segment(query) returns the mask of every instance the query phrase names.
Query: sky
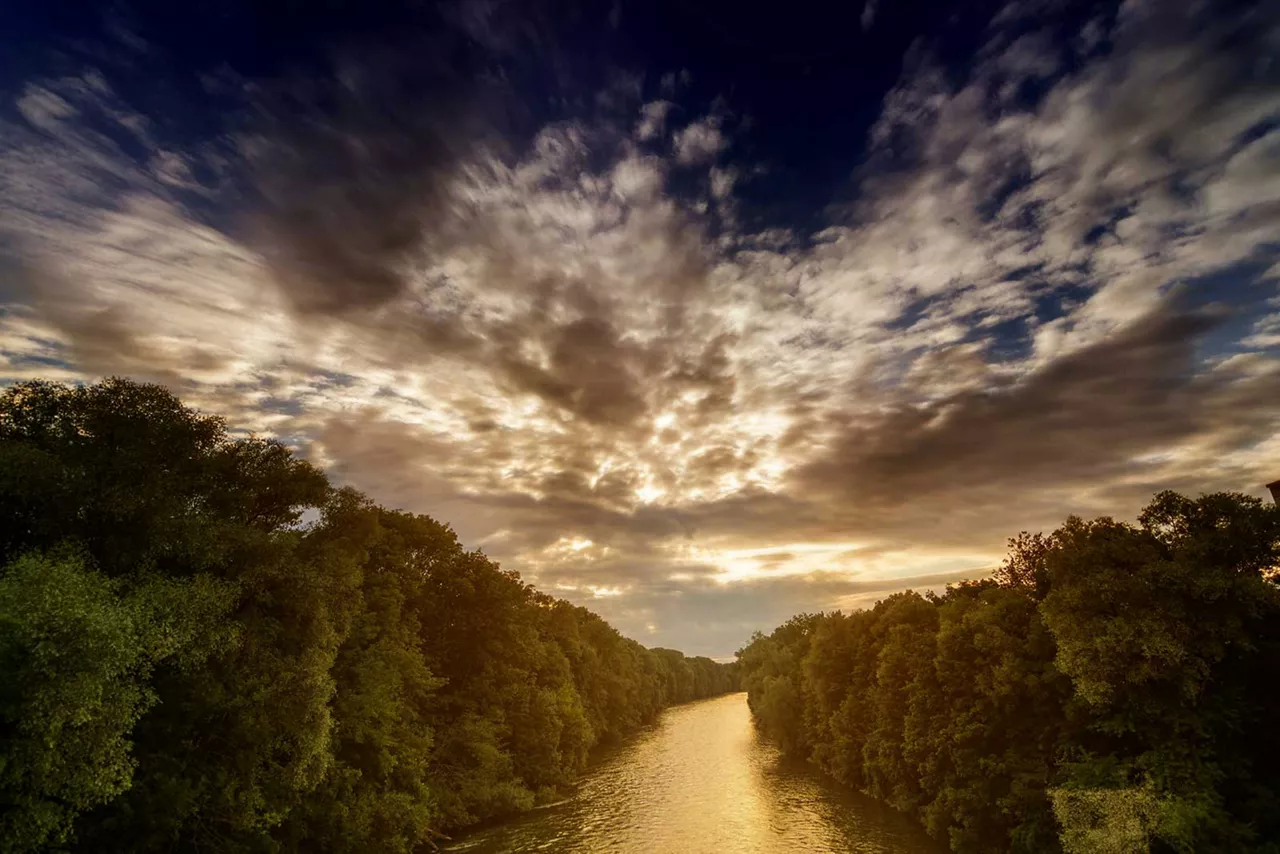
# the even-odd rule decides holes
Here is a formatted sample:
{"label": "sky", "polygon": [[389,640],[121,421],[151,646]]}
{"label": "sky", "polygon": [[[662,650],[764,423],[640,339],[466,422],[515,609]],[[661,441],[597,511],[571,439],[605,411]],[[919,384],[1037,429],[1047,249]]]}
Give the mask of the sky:
{"label": "sky", "polygon": [[541,589],[590,608],[642,643],[722,658],[796,612],[865,607],[900,589],[932,590],[992,571],[1019,530],[1052,530],[1069,515],[1133,517],[1157,490],[1264,492],[1280,472],[1280,13],[1277,3],[1057,2],[768,4],[665,0],[595,3],[545,0],[51,3],[16,0],[0,9],[0,381],[90,382],[113,374],[161,384],[241,432],[276,438],[384,505],[429,514]]}

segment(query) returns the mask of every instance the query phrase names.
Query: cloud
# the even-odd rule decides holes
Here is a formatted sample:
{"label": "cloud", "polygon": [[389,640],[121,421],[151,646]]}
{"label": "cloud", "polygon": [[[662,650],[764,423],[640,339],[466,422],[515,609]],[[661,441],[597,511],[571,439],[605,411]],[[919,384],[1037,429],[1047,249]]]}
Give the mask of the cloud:
{"label": "cloud", "polygon": [[721,656],[794,611],[858,606],[907,585],[932,588],[997,563],[1006,535],[1056,524],[1068,513],[1131,515],[1155,488],[1260,490],[1280,455],[1275,155],[1280,88],[1265,62],[1278,22],[1265,8],[1224,24],[1193,10],[1132,1],[1064,41],[1015,8],[996,18],[965,76],[914,48],[860,150],[849,151],[850,183],[815,231],[771,219],[749,204],[761,165],[747,161],[749,126],[726,133],[727,105],[695,102],[686,74],[660,84],[664,100],[645,102],[639,75],[613,74],[604,98],[572,91],[570,75],[553,62],[564,97],[550,116],[519,103],[511,70],[534,43],[540,63],[554,39],[477,6],[456,24],[479,43],[491,75],[458,81],[394,43],[366,53],[342,49],[305,78],[218,76],[221,121],[207,140],[175,139],[104,70],[29,79],[0,116],[0,376],[86,380],[114,372],[161,381],[240,428],[277,436],[380,501],[447,519],[464,539],[556,594],[589,605],[643,641]]}
{"label": "cloud", "polygon": [[673,143],[673,148],[678,162],[685,165],[691,165],[714,160],[718,154],[728,147],[729,141],[720,129],[718,120],[711,116],[688,125],[675,133]]}
{"label": "cloud", "polygon": [[507,375],[517,390],[533,393],[547,401],[590,422],[619,426],[632,423],[646,414],[647,406],[639,386],[636,363],[644,360],[644,354],[626,346],[609,323],[599,318],[583,318],[556,329],[545,368],[520,357],[518,353],[507,353],[505,367]]}
{"label": "cloud", "polygon": [[866,0],[860,18],[860,24],[863,31],[868,31],[872,26],[876,16],[878,4],[877,0]]}
{"label": "cloud", "polygon": [[296,309],[305,314],[338,315],[380,307],[409,291],[415,272],[442,248],[432,242],[448,235],[456,203],[451,191],[458,172],[475,150],[499,144],[495,128],[503,121],[497,93],[458,81],[454,69],[429,62],[410,65],[398,54],[376,54],[340,62],[328,76],[311,76],[304,82],[283,81],[255,89],[252,120],[238,143],[245,162],[250,242],[261,252],[280,287]]}
{"label": "cloud", "polygon": [[673,105],[670,101],[663,100],[657,100],[644,104],[641,110],[641,118],[637,124],[634,134],[636,139],[642,141],[650,140],[660,136],[664,132],[666,119]]}
{"label": "cloud", "polygon": [[[851,424],[824,455],[796,471],[798,486],[809,494],[818,490],[857,507],[875,529],[908,528],[936,516],[953,538],[982,518],[1017,518],[1016,504],[1029,494],[1049,494],[1060,508],[1072,492],[1096,485],[1134,479],[1154,485],[1181,469],[1189,484],[1202,469],[1267,439],[1280,417],[1280,365],[1264,358],[1227,363],[1202,373],[1195,370],[1196,348],[1215,325],[1205,314],[1184,314],[1165,307],[1113,335],[1056,360],[1006,386],[960,390],[920,405],[902,406]],[[1263,472],[1238,472],[1244,485]]]}

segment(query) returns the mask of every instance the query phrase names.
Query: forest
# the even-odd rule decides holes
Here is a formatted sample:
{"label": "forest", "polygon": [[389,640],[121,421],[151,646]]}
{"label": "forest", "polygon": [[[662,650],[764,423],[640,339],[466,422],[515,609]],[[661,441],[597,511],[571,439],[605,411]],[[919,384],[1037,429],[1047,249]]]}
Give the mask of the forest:
{"label": "forest", "polygon": [[882,600],[868,611],[798,615],[766,636],[757,633],[739,655],[743,683],[756,724],[791,754],[808,759],[832,776],[913,816],[955,852],[1057,852],[1103,854],[1142,852],[1280,852],[1280,584],[1280,509],[1245,495],[1220,493],[1193,499],[1163,491],[1130,524],[1107,518],[1070,520],[1049,535],[1023,534],[1011,541],[1007,559],[992,578],[951,586],[942,595],[907,592]]}
{"label": "forest", "polygon": [[353,489],[333,487],[322,472],[277,442],[233,435],[221,419],[194,411],[161,387],[113,379],[83,388],[36,381],[13,386],[0,397],[0,765],[0,850],[258,851],[399,852],[429,849],[453,829],[550,801],[576,778],[593,747],[636,731],[670,704],[737,690],[736,667],[629,641],[592,612],[537,591],[477,551],[465,550],[449,526],[427,517],[383,508]]}

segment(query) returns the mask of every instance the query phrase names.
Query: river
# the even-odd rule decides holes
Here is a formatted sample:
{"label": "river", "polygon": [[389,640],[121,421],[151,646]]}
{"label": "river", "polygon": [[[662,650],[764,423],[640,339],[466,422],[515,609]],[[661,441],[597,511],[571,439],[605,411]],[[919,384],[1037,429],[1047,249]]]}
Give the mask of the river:
{"label": "river", "polygon": [[944,850],[905,816],[842,787],[805,764],[784,760],[775,747],[759,736],[750,718],[745,694],[739,693],[670,708],[654,726],[597,759],[583,778],[575,793],[565,800],[458,838],[446,850],[471,854],[507,852],[615,852],[622,854],[697,854],[704,852],[779,854],[798,852],[855,852],[859,854],[939,854]]}

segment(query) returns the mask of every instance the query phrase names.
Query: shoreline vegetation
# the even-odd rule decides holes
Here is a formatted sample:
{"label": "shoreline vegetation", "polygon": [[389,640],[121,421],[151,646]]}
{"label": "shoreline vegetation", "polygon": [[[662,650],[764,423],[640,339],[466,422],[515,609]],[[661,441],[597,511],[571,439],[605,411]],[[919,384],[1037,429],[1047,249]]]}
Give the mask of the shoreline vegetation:
{"label": "shoreline vegetation", "polygon": [[1065,852],[1069,854],[1135,854],[1139,852],[1280,852],[1280,695],[1274,683],[1280,672],[1280,508],[1243,494],[1223,493],[1191,498],[1163,491],[1142,511],[1136,524],[1074,517],[1048,536],[1025,533],[1010,541],[1009,555],[994,577],[949,586],[943,594],[906,592],[888,597],[869,610],[798,615],[767,635],[758,632],[738,655],[741,678],[756,725],[789,755],[808,760],[837,780],[904,811],[955,852]]}
{"label": "shoreline vegetation", "polygon": [[0,395],[0,698],[0,853],[46,850],[406,852],[429,849],[456,829],[553,801],[580,773],[592,748],[635,732],[669,705],[737,690],[737,665],[641,646],[589,611],[539,592],[477,551],[463,550],[451,528],[431,518],[382,508],[355,490],[334,488],[320,471],[275,442],[231,436],[222,419],[194,412],[161,387],[111,379],[84,388],[38,382],[15,385]]}

